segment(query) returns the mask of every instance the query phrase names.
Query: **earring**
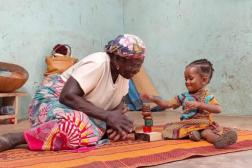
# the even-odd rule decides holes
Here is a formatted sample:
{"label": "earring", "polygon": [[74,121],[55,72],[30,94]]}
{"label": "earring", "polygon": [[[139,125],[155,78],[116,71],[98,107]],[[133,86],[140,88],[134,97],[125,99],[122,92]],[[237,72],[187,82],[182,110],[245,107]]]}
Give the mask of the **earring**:
{"label": "earring", "polygon": [[120,67],[117,65],[116,64],[116,68],[118,71]]}

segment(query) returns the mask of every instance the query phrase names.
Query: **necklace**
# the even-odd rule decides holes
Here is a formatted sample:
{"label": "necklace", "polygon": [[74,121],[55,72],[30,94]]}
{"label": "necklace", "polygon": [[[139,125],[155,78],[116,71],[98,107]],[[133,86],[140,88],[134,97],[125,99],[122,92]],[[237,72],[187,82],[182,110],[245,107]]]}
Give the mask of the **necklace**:
{"label": "necklace", "polygon": [[197,101],[204,102],[205,102],[206,97],[208,94],[208,89],[203,89],[199,91],[194,94],[194,96],[199,100]]}

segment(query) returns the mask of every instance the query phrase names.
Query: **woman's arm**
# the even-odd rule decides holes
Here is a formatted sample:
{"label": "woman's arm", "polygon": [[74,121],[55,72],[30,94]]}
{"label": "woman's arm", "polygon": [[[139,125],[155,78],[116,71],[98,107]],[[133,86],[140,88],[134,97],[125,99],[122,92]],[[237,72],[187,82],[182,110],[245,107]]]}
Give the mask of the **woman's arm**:
{"label": "woman's arm", "polygon": [[117,109],[111,111],[107,111],[102,109],[87,101],[84,97],[85,94],[81,88],[76,80],[72,77],[70,77],[65,84],[61,93],[60,98],[60,102],[76,110],[81,111],[90,116],[104,121],[108,124],[107,125],[118,131],[123,136],[125,132],[129,132],[131,131],[133,127],[133,123],[130,121],[126,115],[123,115],[122,109],[117,108]]}
{"label": "woman's arm", "polygon": [[[119,131],[113,130],[115,129],[109,127],[108,129],[107,127],[107,130],[108,138],[113,141],[124,140],[127,138],[127,133],[125,132],[124,136],[122,136],[117,132]],[[128,110],[127,106],[125,106],[126,104],[124,103],[124,99],[123,98],[121,102],[114,110],[119,109],[123,109],[122,111],[124,115]],[[133,131],[133,130],[134,129],[130,130]],[[133,121],[132,122],[133,124]]]}

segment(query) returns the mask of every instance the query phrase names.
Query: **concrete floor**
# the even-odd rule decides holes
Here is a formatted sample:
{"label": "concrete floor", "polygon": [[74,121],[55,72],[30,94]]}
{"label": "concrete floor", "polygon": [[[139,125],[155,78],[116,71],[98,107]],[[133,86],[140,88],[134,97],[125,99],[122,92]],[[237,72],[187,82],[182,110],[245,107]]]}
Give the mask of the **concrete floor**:
{"label": "concrete floor", "polygon": [[[252,166],[252,150],[247,151],[239,152],[206,157],[200,157],[192,158],[180,161],[173,162],[155,166],[150,166],[156,168],[210,168],[214,167],[223,168],[248,168]],[[213,119],[223,126],[238,128],[246,130],[252,130],[252,116],[229,116],[215,115]],[[178,121],[180,113],[173,111],[166,111],[164,112],[159,112],[153,113],[154,125],[158,125],[174,121]],[[12,124],[8,125],[0,125],[0,134],[11,132],[19,132],[24,130],[30,127],[29,121],[22,121],[15,125]],[[143,120],[141,114],[137,112],[130,112],[127,113],[132,120],[134,120],[135,126],[139,126],[143,124]]]}

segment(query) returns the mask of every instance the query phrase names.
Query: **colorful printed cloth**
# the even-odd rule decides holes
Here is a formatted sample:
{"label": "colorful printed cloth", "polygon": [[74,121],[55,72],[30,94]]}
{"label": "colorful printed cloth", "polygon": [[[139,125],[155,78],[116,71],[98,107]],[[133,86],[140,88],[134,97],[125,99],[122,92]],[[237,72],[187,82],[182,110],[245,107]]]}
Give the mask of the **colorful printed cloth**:
{"label": "colorful printed cloth", "polygon": [[164,126],[163,135],[165,139],[180,139],[188,136],[190,132],[195,131],[203,130],[209,128],[210,124],[211,124],[209,120],[205,119],[188,119],[182,121],[169,123]]}
{"label": "colorful printed cloth", "polygon": [[181,120],[183,121],[169,123],[164,126],[163,133],[163,137],[166,139],[179,139],[184,138],[189,136],[190,132],[195,131],[201,131],[207,129],[213,130],[211,131],[214,133],[220,135],[223,133],[223,128],[216,123],[207,119],[187,119],[185,120]]}
{"label": "colorful printed cloth", "polygon": [[94,124],[91,118],[90,118],[83,112],[74,110],[60,103],[59,100],[60,93],[64,85],[64,82],[59,75],[53,75],[45,78],[42,84],[38,89],[34,97],[32,102],[29,107],[29,117],[33,127],[29,130],[25,131],[24,135],[30,149],[33,150],[55,150],[70,149],[74,149],[85,146],[93,145],[97,143],[101,138],[104,133],[104,128],[100,128]]}
{"label": "colorful printed cloth", "polygon": [[122,57],[131,58],[143,58],[145,53],[145,46],[142,40],[138,37],[134,35],[128,34],[118,35],[114,40],[109,41],[107,45],[105,46],[105,50],[107,53],[111,53]]}
{"label": "colorful printed cloth", "polygon": [[[187,92],[183,93],[177,96],[177,100],[179,101],[182,106],[183,111],[185,108],[185,102],[188,101],[201,101],[207,104],[217,104],[217,100],[215,99],[213,95],[208,95],[206,92],[206,96],[205,94],[204,98],[199,97],[195,95],[188,93],[190,92]],[[196,114],[197,113],[203,112],[198,109],[193,109],[181,115],[180,120],[183,120],[193,118]],[[203,100],[200,100],[201,99]]]}
{"label": "colorful printed cloth", "polygon": [[[212,121],[211,117],[211,113],[207,111],[203,111],[198,109],[194,109],[181,115],[180,120],[182,120],[178,122],[168,123],[164,128],[164,133],[166,138],[169,139],[178,139],[183,138],[188,136],[190,132],[194,131],[198,131],[206,129],[210,129],[217,134],[221,134],[222,130],[222,129],[216,122]],[[218,103],[217,99],[212,95],[209,94],[207,89],[206,89],[201,92],[195,94],[191,94],[187,92],[183,93],[179,95],[173,99],[169,100],[170,103],[174,105],[174,107],[177,107],[182,106],[182,107],[184,111],[185,102],[188,101],[199,101],[203,102],[207,104],[212,104],[217,105]]]}

